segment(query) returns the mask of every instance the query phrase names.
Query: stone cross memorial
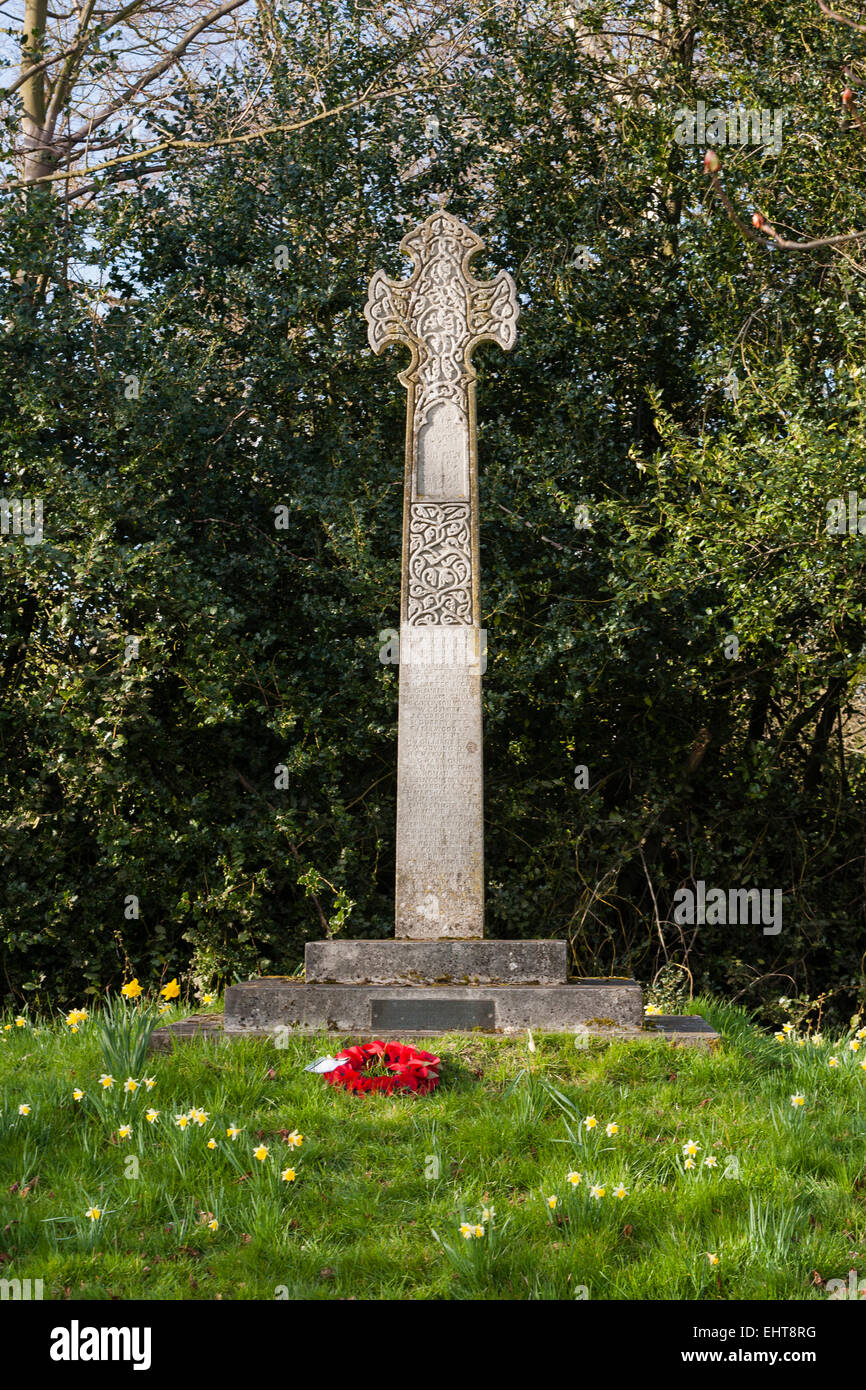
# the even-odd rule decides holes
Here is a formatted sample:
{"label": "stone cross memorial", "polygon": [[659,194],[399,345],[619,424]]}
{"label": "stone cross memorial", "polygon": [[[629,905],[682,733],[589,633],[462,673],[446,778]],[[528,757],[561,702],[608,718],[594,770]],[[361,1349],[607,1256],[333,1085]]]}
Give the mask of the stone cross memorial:
{"label": "stone cross memorial", "polygon": [[490,282],[475,281],[468,264],[485,243],[458,219],[440,210],[402,240],[401,248],[414,264],[414,274],[399,284],[378,270],[372,278],[365,310],[370,345],[376,353],[394,342],[409,347],[412,362],[399,378],[408,390],[403,535],[398,734],[396,870],[396,937],[412,939],[481,938],[484,918],[482,725],[479,532],[473,350],[481,341],[493,341],[507,351],[514,346],[519,308],[514,282],[505,270]]}
{"label": "stone cross memorial", "polygon": [[635,1036],[642,1022],[641,988],[632,979],[569,979],[565,940],[484,940],[482,677],[485,651],[481,624],[474,348],[487,340],[509,351],[515,343],[519,308],[514,282],[504,269],[491,281],[475,280],[469,264],[485,243],[462,221],[440,208],[404,238],[400,246],[414,267],[407,279],[395,282],[378,269],[371,279],[365,312],[370,345],[377,354],[390,343],[408,348],[411,359],[399,378],[408,391],[400,610],[395,935],[384,940],[332,940],[307,943],[305,980],[282,977],[244,982],[226,990],[225,1033],[231,1034],[292,1029],[392,1036],[463,1029],[506,1033],[528,1028],[586,1032],[612,1030]]}

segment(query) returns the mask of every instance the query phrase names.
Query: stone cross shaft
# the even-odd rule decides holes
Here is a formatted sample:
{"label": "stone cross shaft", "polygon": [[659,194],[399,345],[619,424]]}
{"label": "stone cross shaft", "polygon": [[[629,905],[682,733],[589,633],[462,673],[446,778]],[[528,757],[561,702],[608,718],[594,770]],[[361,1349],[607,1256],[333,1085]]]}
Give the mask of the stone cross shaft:
{"label": "stone cross shaft", "polygon": [[490,282],[475,281],[468,264],[485,243],[461,221],[443,210],[435,212],[401,241],[401,249],[415,266],[407,281],[394,282],[379,269],[371,279],[365,312],[370,346],[377,353],[392,342],[409,346],[412,361],[398,378],[408,389],[401,595],[395,936],[407,938],[477,938],[483,936],[483,787],[481,681],[484,659],[480,629],[477,459],[473,351],[478,343],[492,340],[508,351],[514,346],[519,309],[513,279],[503,270]]}

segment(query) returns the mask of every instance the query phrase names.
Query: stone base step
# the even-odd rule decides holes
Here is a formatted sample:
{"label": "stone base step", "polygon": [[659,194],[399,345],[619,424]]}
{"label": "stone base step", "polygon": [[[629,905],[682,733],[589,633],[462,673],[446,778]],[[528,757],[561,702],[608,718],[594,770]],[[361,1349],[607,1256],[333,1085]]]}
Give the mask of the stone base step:
{"label": "stone base step", "polygon": [[[566,1031],[574,1032],[576,1045],[581,1046],[583,1039],[602,1038],[608,1041],[656,1041],[678,1046],[696,1046],[711,1050],[719,1041],[719,1036],[702,1017],[689,1015],[685,1016],[655,1016],[640,1028],[611,1026],[586,1025]],[[211,1042],[249,1038],[274,1038],[274,1029],[251,1030],[247,1029],[225,1030],[223,1014],[206,1014],[180,1020],[156,1030],[151,1039],[150,1050],[154,1052],[171,1052],[176,1044],[197,1040]],[[340,1046],[381,1036],[370,1031],[364,1032],[357,1030],[344,1036],[330,1035],[328,1045],[336,1051]],[[399,1040],[420,1039],[442,1035],[426,1030],[401,1030]],[[312,1037],[324,1030],[296,1030]],[[500,1033],[486,1036],[504,1040],[508,1035]]]}
{"label": "stone base step", "polygon": [[385,939],[311,941],[305,947],[305,979],[308,984],[392,985],[418,987],[460,985],[566,984],[568,971],[567,943],[562,940],[503,941],[492,939],[409,940]]}
{"label": "stone base step", "polygon": [[419,985],[415,987],[350,984],[323,984],[273,976],[229,986],[225,998],[225,1032],[275,1030],[388,1032],[395,1036],[406,1031],[441,1033],[456,1031],[515,1033],[532,1027],[541,1031],[573,1031],[581,1025],[642,1027],[643,1017],[641,987],[632,979],[579,979],[563,984],[464,986]]}

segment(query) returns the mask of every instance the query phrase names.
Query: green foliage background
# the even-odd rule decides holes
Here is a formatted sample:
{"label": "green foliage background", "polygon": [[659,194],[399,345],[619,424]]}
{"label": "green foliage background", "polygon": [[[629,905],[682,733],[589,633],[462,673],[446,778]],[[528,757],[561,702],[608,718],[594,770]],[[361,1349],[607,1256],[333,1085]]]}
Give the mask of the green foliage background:
{"label": "green foliage background", "polygon": [[[865,784],[860,738],[864,539],[826,533],[827,501],[863,485],[865,340],[860,244],[788,253],[744,236],[709,189],[701,147],[675,144],[676,109],[696,104],[787,110],[782,150],[721,148],[723,186],[746,224],[756,207],[794,239],[866,227],[863,134],[839,106],[840,86],[863,71],[864,38],[825,19],[813,5],[727,2],[707,7],[692,30],[664,6],[671,42],[594,64],[553,5],[458,9],[471,41],[446,80],[419,79],[418,91],[279,135],[174,156],[157,186],[61,207],[50,194],[5,195],[0,252],[0,483],[4,496],[45,499],[45,542],[0,541],[0,950],[5,990],[64,1002],[119,980],[128,961],[142,979],[185,972],[199,983],[295,969],[307,940],[329,933],[381,936],[392,930],[397,669],[379,662],[380,632],[398,622],[405,359],[368,351],[362,305],[373,269],[405,274],[398,241],[449,190],[449,208],[488,238],[475,273],[513,272],[524,308],[515,351],[478,351],[483,617],[490,643],[485,690],[487,933],[493,937],[567,936],[576,972],[653,974],[668,961],[686,965],[701,988],[758,1003],[831,989],[842,1013],[863,993]],[[753,926],[680,928],[670,920],[674,891],[701,878],[709,885],[782,888],[785,927],[772,939]],[[370,41],[354,6],[322,0],[317,12],[343,43],[329,73],[328,105],[352,99],[399,48]],[[285,13],[278,60],[262,78],[267,119],[288,118],[314,35]],[[175,118],[205,142],[239,106],[257,55],[245,54],[246,72],[221,72],[206,108]],[[583,9],[602,28],[648,18],[652,6],[602,3]],[[590,790],[574,787],[576,765],[588,766]],[[723,390],[731,369],[740,383],[736,401]],[[595,268],[574,264],[589,246]]]}

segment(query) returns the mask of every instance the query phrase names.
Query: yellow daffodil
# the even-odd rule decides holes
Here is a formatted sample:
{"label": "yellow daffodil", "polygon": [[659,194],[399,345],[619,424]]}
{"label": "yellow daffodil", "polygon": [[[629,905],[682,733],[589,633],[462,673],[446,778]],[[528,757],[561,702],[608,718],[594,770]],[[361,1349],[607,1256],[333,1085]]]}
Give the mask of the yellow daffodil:
{"label": "yellow daffodil", "polygon": [[645,1016],[660,1016],[662,1012],[661,1008],[657,1005],[649,1004],[645,1006]]}
{"label": "yellow daffodil", "polygon": [[485,1229],[483,1225],[476,1225],[474,1229],[474,1233],[476,1238],[482,1238],[485,1233]]}
{"label": "yellow daffodil", "polygon": [[209,1117],[207,1113],[195,1107],[192,1107],[189,1112],[189,1118],[197,1123],[200,1127],[204,1125]]}
{"label": "yellow daffodil", "polygon": [[159,1006],[157,1011],[159,1015],[163,1015],[166,1013],[171,1011],[171,1006],[168,1004],[163,1004]]}
{"label": "yellow daffodil", "polygon": [[594,1114],[585,1117],[584,1124],[588,1131],[597,1127],[598,1121]]}
{"label": "yellow daffodil", "polygon": [[138,979],[134,978],[133,980],[125,984],[121,988],[121,994],[127,998],[132,999],[139,997],[143,992],[142,988],[139,983]]}
{"label": "yellow daffodil", "polygon": [[838,1057],[834,1055],[828,1059],[828,1066],[831,1068],[837,1068],[839,1064]]}
{"label": "yellow daffodil", "polygon": [[704,1165],[710,1168],[718,1167],[718,1161],[716,1157],[712,1155],[708,1155],[704,1160]]}
{"label": "yellow daffodil", "polygon": [[75,1088],[73,1091],[73,1097],[74,1101],[78,1102],[83,1099],[85,1094],[84,1091],[79,1088]]}
{"label": "yellow daffodil", "polygon": [[860,1051],[861,1046],[860,1041],[856,1038],[849,1041],[849,1049],[854,1052]]}
{"label": "yellow daffodil", "polygon": [[567,1175],[567,1180],[572,1186],[576,1186],[580,1184],[582,1180],[582,1176],[579,1172],[571,1171]]}
{"label": "yellow daffodil", "polygon": [[798,1094],[790,1096],[790,1104],[796,1108],[801,1107],[805,1104],[805,1099],[803,1095]]}
{"label": "yellow daffodil", "polygon": [[296,1172],[294,1168],[286,1168],[281,1173],[281,1180],[285,1182],[294,1182],[296,1178]]}
{"label": "yellow daffodil", "polygon": [[211,1138],[207,1143],[207,1147],[209,1150],[213,1150],[217,1148],[217,1143],[215,1139]]}
{"label": "yellow daffodil", "polygon": [[597,1200],[603,1199],[606,1193],[606,1187],[599,1185],[593,1185],[590,1189],[590,1197]]}
{"label": "yellow daffodil", "polygon": [[482,1220],[485,1222],[491,1222],[495,1215],[495,1207],[482,1207]]}
{"label": "yellow daffodil", "polygon": [[710,1265],[714,1266],[719,1264],[719,1257],[716,1253],[705,1252]]}
{"label": "yellow daffodil", "polygon": [[618,1123],[612,1122],[606,1125],[606,1135],[609,1137],[613,1137],[619,1133],[619,1128]]}
{"label": "yellow daffodil", "polygon": [[19,1016],[14,1019],[15,1026],[20,1028],[26,1026],[26,1020],[23,1016]]}
{"label": "yellow daffodil", "polygon": [[612,1195],[616,1198],[622,1200],[628,1195],[627,1190],[621,1182],[619,1185],[612,1190]]}
{"label": "yellow daffodil", "polygon": [[160,1112],[150,1107],[146,1112],[145,1118],[146,1118],[148,1122],[152,1124],[156,1122],[159,1116]]}
{"label": "yellow daffodil", "polygon": [[145,1087],[148,1092],[152,1090],[155,1086],[156,1082],[155,1078],[151,1077],[147,1077],[143,1079],[143,1083]]}
{"label": "yellow daffodil", "polygon": [[474,1227],[467,1223],[461,1223],[460,1228],[460,1234],[465,1239],[472,1239],[474,1235]]}
{"label": "yellow daffodil", "polygon": [[213,1001],[213,995],[208,993],[202,996],[202,1003],[205,1005],[210,1005]]}
{"label": "yellow daffodil", "polygon": [[180,997],[181,991],[176,977],[159,991],[160,995],[167,1001]]}
{"label": "yellow daffodil", "polygon": [[233,1142],[240,1135],[241,1131],[237,1126],[231,1125],[227,1127],[226,1134]]}
{"label": "yellow daffodil", "polygon": [[696,1142],[690,1139],[683,1146],[683,1154],[693,1158],[698,1154],[700,1147]]}
{"label": "yellow daffodil", "polygon": [[794,1030],[794,1024],[788,1022],[783,1025],[782,1031],[786,1034],[791,1034]]}
{"label": "yellow daffodil", "polygon": [[124,1091],[128,1093],[133,1093],[139,1088],[139,1083],[134,1079],[130,1077],[124,1082]]}
{"label": "yellow daffodil", "polygon": [[774,1036],[777,1041],[783,1043],[787,1040],[785,1032],[777,1032]]}
{"label": "yellow daffodil", "polygon": [[866,1059],[865,1059],[859,1064],[862,1069],[866,1070]]}
{"label": "yellow daffodil", "polygon": [[287,1141],[290,1146],[295,1147],[300,1147],[303,1142],[304,1136],[295,1131],[294,1131],[289,1134]]}
{"label": "yellow daffodil", "polygon": [[558,1198],[556,1195],[552,1195],[547,1198],[547,1204],[550,1209],[553,1210],[555,1209],[558,1203]]}
{"label": "yellow daffodil", "polygon": [[262,1143],[254,1152],[254,1157],[260,1162],[264,1162],[268,1156],[269,1150],[267,1146]]}
{"label": "yellow daffodil", "polygon": [[179,1114],[175,1116],[175,1124],[183,1130],[187,1128],[189,1121],[189,1116],[186,1114]]}
{"label": "yellow daffodil", "polygon": [[684,1161],[684,1169],[690,1170],[695,1168],[695,1160],[691,1157],[686,1157]]}
{"label": "yellow daffodil", "polygon": [[862,1039],[866,1038],[866,1027],[859,1029],[856,1034],[857,1039]]}
{"label": "yellow daffodil", "polygon": [[102,1074],[99,1079],[101,1086],[105,1089],[110,1089],[115,1084],[113,1076],[109,1074]]}
{"label": "yellow daffodil", "polygon": [[3,1025],[3,1032],[7,1032],[11,1031],[12,1025],[11,1023],[6,1023],[8,1024]]}
{"label": "yellow daffodil", "polygon": [[22,1116],[28,1116],[31,1112],[31,1105],[24,1103],[26,1104],[20,1104],[18,1108],[18,1114]]}
{"label": "yellow daffodil", "polygon": [[128,1139],[131,1134],[131,1127],[128,1125],[123,1125],[118,1131],[118,1138],[122,1140]]}
{"label": "yellow daffodil", "polygon": [[207,1223],[210,1230],[214,1232],[218,1230],[219,1224],[218,1220],[214,1218]]}
{"label": "yellow daffodil", "polygon": [[90,1206],[84,1214],[92,1220],[90,1221],[95,1221],[99,1219],[101,1215],[101,1209],[95,1206]]}

